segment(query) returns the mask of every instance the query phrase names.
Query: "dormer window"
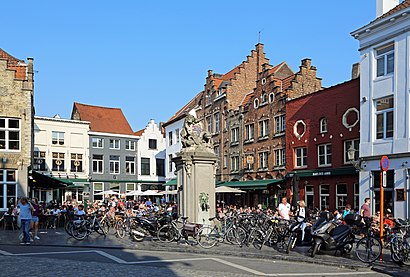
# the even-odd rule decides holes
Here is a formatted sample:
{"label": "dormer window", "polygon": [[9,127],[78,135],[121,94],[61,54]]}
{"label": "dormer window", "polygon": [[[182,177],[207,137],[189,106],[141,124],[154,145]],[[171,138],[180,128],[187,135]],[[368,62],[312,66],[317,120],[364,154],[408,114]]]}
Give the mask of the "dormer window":
{"label": "dormer window", "polygon": [[320,118],[320,133],[326,133],[327,131],[327,120],[326,118],[322,118],[321,120]]}
{"label": "dormer window", "polygon": [[210,105],[212,101],[211,97],[211,93],[209,90],[207,93],[206,101],[207,99],[206,104],[209,105]]}
{"label": "dormer window", "polygon": [[269,103],[273,103],[274,101],[274,93],[273,92],[269,94]]}
{"label": "dormer window", "polygon": [[259,99],[256,98],[254,101],[254,107],[256,110],[259,106]]}
{"label": "dormer window", "polygon": [[263,78],[261,81],[262,85],[266,84],[266,78]]}
{"label": "dormer window", "polygon": [[223,93],[223,88],[219,88],[219,89],[217,93],[217,97],[222,95]]}

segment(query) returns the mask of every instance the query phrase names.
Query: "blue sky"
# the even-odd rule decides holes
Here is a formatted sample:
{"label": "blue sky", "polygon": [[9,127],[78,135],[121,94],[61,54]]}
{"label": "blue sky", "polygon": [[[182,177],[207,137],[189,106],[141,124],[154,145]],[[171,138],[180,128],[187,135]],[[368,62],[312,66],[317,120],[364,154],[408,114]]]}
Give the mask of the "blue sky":
{"label": "blue sky", "polygon": [[134,130],[143,129],[151,117],[158,122],[167,120],[197,93],[203,89],[208,68],[217,73],[225,73],[243,61],[258,41],[258,32],[261,31],[261,42],[265,44],[265,53],[273,65],[286,61],[294,71],[298,70],[301,59],[309,57],[317,68],[318,76],[322,78],[324,86],[330,86],[350,79],[351,65],[359,60],[358,43],[349,33],[375,19],[375,0],[347,0],[339,1],[319,0],[309,1],[305,0],[215,1],[134,1],[130,0],[106,1],[101,0],[95,1],[28,1],[5,1],[1,3],[2,33],[0,40],[0,48],[20,59],[35,58],[35,106],[37,115],[52,116],[57,113],[66,118],[70,118],[73,102],[121,108]]}

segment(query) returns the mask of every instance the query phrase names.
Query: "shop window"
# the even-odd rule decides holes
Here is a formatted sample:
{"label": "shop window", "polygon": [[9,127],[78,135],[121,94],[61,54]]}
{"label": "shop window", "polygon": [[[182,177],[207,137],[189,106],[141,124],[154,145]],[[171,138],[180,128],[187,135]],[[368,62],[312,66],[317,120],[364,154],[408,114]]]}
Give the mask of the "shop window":
{"label": "shop window", "polygon": [[322,211],[326,209],[329,209],[330,191],[330,186],[328,185],[320,185],[320,207],[319,207]]}
{"label": "shop window", "polygon": [[347,203],[347,185],[345,184],[337,184],[336,187],[336,209],[341,210],[343,210],[345,207]]}

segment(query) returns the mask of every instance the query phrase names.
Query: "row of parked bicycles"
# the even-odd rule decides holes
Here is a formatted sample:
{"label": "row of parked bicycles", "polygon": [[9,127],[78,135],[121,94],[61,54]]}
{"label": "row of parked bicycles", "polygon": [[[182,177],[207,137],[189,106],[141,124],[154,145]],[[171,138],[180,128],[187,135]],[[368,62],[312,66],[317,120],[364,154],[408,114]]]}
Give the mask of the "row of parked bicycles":
{"label": "row of parked bicycles", "polygon": [[285,220],[271,217],[263,213],[257,214],[240,214],[218,218],[214,217],[208,220],[213,224],[205,225],[189,223],[186,217],[179,218],[166,214],[148,214],[132,217],[124,215],[108,216],[108,214],[83,217],[74,217],[66,223],[65,228],[68,234],[78,240],[84,240],[91,234],[95,232],[103,236],[111,234],[122,240],[127,236],[137,242],[143,241],[146,237],[150,237],[160,242],[168,243],[173,242],[182,242],[208,249],[224,242],[242,247],[254,247],[258,249],[265,247],[272,247],[287,254],[296,247],[309,246],[308,252],[313,258],[320,252],[331,252],[335,255],[350,255],[353,249],[360,262],[372,263],[379,259],[384,248],[390,249],[392,261],[410,266],[410,222],[397,219],[393,227],[386,225],[384,239],[380,240],[377,231],[373,227],[369,219],[364,219],[358,214],[348,214],[343,220],[334,218],[330,212],[318,212],[309,216],[309,220],[303,220],[296,218],[292,220]]}

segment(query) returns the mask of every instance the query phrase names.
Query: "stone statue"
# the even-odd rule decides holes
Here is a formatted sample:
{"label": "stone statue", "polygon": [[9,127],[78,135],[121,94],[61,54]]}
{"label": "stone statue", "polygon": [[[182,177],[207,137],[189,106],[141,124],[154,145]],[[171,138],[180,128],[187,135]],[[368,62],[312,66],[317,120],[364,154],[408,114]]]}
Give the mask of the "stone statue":
{"label": "stone statue", "polygon": [[213,152],[213,148],[212,137],[210,133],[204,130],[202,123],[193,115],[189,113],[186,118],[184,124],[181,134],[182,151],[193,150],[199,150]]}

